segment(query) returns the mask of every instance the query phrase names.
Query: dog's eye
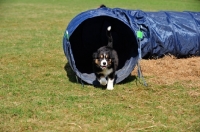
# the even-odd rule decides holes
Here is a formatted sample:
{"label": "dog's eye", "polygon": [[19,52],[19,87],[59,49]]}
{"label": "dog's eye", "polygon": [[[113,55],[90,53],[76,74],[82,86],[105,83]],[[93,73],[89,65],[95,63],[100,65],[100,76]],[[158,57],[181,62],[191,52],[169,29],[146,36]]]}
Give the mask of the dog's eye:
{"label": "dog's eye", "polygon": [[105,58],[108,59],[108,55],[106,55]]}
{"label": "dog's eye", "polygon": [[103,59],[103,55],[100,55],[100,58]]}

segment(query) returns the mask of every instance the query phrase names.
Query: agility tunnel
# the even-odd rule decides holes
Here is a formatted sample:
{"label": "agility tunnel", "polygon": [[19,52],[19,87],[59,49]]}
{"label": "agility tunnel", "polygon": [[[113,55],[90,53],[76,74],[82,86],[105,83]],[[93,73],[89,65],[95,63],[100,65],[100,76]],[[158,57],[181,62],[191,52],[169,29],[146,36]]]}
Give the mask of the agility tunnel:
{"label": "agility tunnel", "polygon": [[[143,58],[161,57],[165,55],[170,54],[177,57],[200,56],[200,12],[176,12],[168,11],[150,12],[146,12],[139,10],[129,10],[117,8],[113,8],[101,7],[103,8],[94,9],[83,12],[74,17],[68,25],[65,31],[63,39],[63,48],[69,64],[71,68],[74,72],[76,76],[85,82],[95,85],[96,81],[96,78],[92,68],[92,54],[99,48],[107,44],[106,29],[108,26],[112,26],[112,34],[114,42],[112,47],[117,51],[119,59],[119,65],[116,74],[116,78],[115,83],[119,83],[127,77],[128,77],[136,65],[140,56]],[[142,38],[138,38],[137,33],[139,31],[143,33]]]}

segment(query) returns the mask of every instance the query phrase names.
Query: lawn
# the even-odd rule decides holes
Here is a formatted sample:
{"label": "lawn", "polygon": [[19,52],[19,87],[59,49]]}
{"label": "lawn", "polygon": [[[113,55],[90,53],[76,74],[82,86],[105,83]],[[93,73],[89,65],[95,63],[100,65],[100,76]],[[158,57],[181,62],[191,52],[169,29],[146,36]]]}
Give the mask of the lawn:
{"label": "lawn", "polygon": [[[149,86],[145,87],[137,81],[137,74],[134,70],[131,76],[122,83],[115,85],[115,89],[112,91],[103,90],[89,85],[82,85],[76,82],[74,75],[68,65],[66,73],[65,68],[67,61],[62,48],[62,40],[64,32],[71,19],[81,12],[90,9],[96,8],[103,3],[109,7],[118,7],[128,9],[138,9],[146,11],[172,10],[175,11],[200,11],[200,0],[152,0],[154,1],[146,0],[141,1],[131,0],[117,1],[95,0],[82,1],[80,0],[51,0],[47,1],[43,0],[1,0],[0,5],[0,85],[0,131],[4,132],[25,131],[86,131],[92,132],[99,131],[103,132],[112,131],[168,131],[172,132],[185,131],[200,131],[200,74],[199,57],[194,57],[186,59],[175,59],[171,57],[155,60],[142,60],[142,66],[145,78]],[[158,67],[169,67],[168,71],[163,69]],[[188,64],[184,69],[180,66]]]}

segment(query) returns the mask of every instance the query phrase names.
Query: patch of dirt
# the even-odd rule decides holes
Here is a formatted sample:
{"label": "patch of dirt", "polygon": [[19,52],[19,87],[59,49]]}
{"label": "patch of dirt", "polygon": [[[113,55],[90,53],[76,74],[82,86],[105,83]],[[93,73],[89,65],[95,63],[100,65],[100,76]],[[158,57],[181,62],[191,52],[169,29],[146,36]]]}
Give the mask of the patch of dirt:
{"label": "patch of dirt", "polygon": [[[173,56],[166,56],[160,59],[142,60],[141,61],[140,65],[141,63],[142,72],[145,78],[147,78],[147,82],[151,82],[152,83],[162,85],[160,84],[168,85],[173,84],[177,82],[179,82],[184,85],[186,85],[189,87],[200,87],[200,57],[195,57],[178,59]],[[137,66],[132,73],[132,75],[137,75]]]}

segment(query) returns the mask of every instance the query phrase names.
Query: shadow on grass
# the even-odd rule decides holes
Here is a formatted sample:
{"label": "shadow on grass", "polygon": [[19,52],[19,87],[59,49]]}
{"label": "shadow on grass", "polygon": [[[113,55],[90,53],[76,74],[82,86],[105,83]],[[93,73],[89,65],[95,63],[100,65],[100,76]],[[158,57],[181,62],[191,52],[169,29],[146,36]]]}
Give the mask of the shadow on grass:
{"label": "shadow on grass", "polygon": [[76,75],[71,68],[69,63],[66,63],[64,67],[65,72],[66,70],[66,75],[69,79],[70,82],[77,83]]}
{"label": "shadow on grass", "polygon": [[133,81],[137,80],[137,78],[134,74],[134,77],[133,75],[129,75],[129,76],[119,83],[120,84],[124,84],[129,83]]}
{"label": "shadow on grass", "polygon": [[[85,85],[90,85],[86,83],[87,82],[82,81],[76,77],[76,75],[71,68],[69,63],[67,62],[64,67],[65,72],[66,70],[66,75],[69,79],[70,82],[75,83],[79,83]],[[137,80],[137,77],[135,76],[129,75],[129,76],[119,83],[117,84],[126,84],[131,82]],[[92,85],[96,88],[98,88],[104,90],[106,89],[106,86],[102,86],[99,84],[97,85]]]}

